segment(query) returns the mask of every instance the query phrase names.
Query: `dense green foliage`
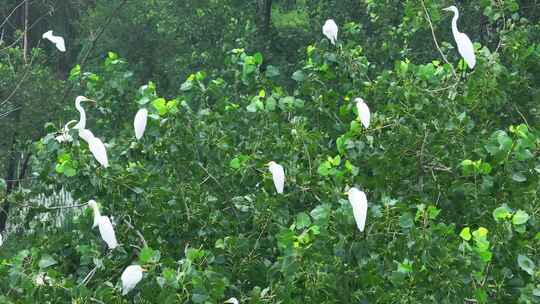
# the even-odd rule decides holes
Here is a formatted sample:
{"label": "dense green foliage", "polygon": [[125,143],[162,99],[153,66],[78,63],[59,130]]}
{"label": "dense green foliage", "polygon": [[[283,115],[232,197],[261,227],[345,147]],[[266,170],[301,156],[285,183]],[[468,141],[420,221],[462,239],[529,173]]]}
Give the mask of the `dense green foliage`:
{"label": "dense green foliage", "polygon": [[[471,72],[460,59],[450,32],[450,16],[440,10],[453,3],[446,1],[274,1],[270,31],[261,33],[260,7],[237,1],[155,1],[99,1],[77,7],[81,20],[67,22],[77,34],[66,79],[53,76],[53,69],[44,62],[45,54],[59,54],[34,48],[36,64],[24,64],[20,47],[0,51],[0,83],[13,89],[13,80],[21,78],[19,65],[33,71],[15,100],[47,99],[51,108],[31,106],[33,111],[18,114],[15,128],[32,133],[18,141],[19,146],[41,133],[42,138],[23,148],[31,153],[31,180],[3,196],[1,204],[11,203],[11,216],[23,215],[24,221],[0,249],[0,303],[221,303],[232,296],[244,303],[540,303],[540,206],[537,201],[540,182],[540,53],[538,4],[533,1],[474,1],[460,6],[460,27],[476,44],[477,67]],[[57,227],[54,217],[43,216],[58,209],[28,203],[32,197],[64,189],[82,204],[93,198],[99,203],[102,213],[111,217],[121,246],[109,252],[93,225],[92,211],[84,205]],[[97,100],[97,106],[86,105],[89,129],[106,143],[110,167],[102,168],[73,129],[73,142],[58,143],[55,139],[64,122],[78,117],[71,102],[77,94]],[[369,204],[366,231],[358,232],[345,191],[354,186],[366,192]],[[119,280],[124,267],[137,263],[149,269],[134,291],[122,297]],[[285,166],[285,194],[277,195],[266,164],[272,160]],[[133,132],[133,117],[140,107],[150,112],[145,136],[137,142]],[[372,111],[371,125],[367,130],[360,125],[353,99],[362,96]],[[119,5],[120,9],[96,47],[82,33],[105,23]],[[337,46],[332,46],[319,30],[327,18],[334,18],[340,26]],[[431,21],[446,63],[435,46],[427,16]],[[99,56],[88,59],[88,49],[95,49]]]}

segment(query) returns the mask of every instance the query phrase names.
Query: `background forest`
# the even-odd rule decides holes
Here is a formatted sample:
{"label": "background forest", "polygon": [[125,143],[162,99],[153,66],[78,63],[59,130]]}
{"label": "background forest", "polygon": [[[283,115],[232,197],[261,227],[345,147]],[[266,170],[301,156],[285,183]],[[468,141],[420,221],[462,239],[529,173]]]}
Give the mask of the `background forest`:
{"label": "background forest", "polygon": [[[335,0],[0,0],[0,236],[0,303],[222,303],[231,297],[249,303],[540,303],[540,3],[535,0]],[[72,142],[55,141],[67,121],[80,117],[73,103],[80,94],[97,102],[85,104],[88,128],[106,144],[110,167],[104,168],[94,159],[87,144],[71,130]],[[442,10],[455,4],[461,12],[457,27],[474,41],[477,64],[470,70],[459,55],[451,30],[452,13]],[[95,200],[102,214],[110,216],[120,246],[110,251],[93,224],[93,214],[86,202]],[[359,232],[345,191],[354,186],[367,194],[368,210],[365,231]],[[121,273],[127,266],[137,264],[146,268],[142,279],[130,293],[122,295]],[[286,177],[284,194],[277,194],[267,165],[271,160],[283,165]],[[144,138],[136,140],[132,120],[140,108],[150,112]],[[353,101],[360,96],[371,109],[371,126],[363,128]],[[331,18],[340,26],[336,46],[323,35],[322,25]],[[65,39],[67,52],[61,52],[41,35],[50,29]]]}

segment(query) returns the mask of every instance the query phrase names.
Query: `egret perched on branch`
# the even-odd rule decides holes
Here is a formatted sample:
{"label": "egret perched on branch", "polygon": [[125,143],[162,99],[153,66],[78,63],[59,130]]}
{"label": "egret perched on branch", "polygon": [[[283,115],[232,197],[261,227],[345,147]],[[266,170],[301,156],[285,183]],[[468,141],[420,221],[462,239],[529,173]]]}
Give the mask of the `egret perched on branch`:
{"label": "egret perched on branch", "polygon": [[364,231],[367,214],[367,207],[368,209],[367,199],[365,193],[353,187],[348,190],[347,195],[348,193],[348,199],[351,205],[353,210],[353,214],[358,228],[360,232]]}
{"label": "egret perched on branch", "polygon": [[328,19],[323,26],[322,31],[325,36],[330,40],[334,46],[337,40],[338,31],[338,27],[334,20],[332,19]]}
{"label": "egret perched on branch", "polygon": [[118,243],[116,238],[114,229],[110,220],[109,217],[105,216],[100,216],[98,221],[99,231],[102,238],[107,244],[110,249],[113,249],[117,247]]}
{"label": "egret perched on branch", "polygon": [[86,114],[84,108],[80,105],[84,101],[90,101],[95,103],[96,101],[87,98],[83,96],[78,96],[75,101],[75,106],[80,114],[80,118],[77,124],[72,128],[79,129],[79,135],[82,139],[88,143],[90,151],[98,162],[103,166],[108,168],[108,159],[105,146],[101,140],[93,135],[93,134],[90,130],[86,129]]}
{"label": "egret perched on branch", "polygon": [[284,170],[282,166],[278,164],[271,160],[268,164],[270,172],[271,172],[273,180],[276,190],[279,194],[283,193],[285,178]]}
{"label": "egret perched on branch", "polygon": [[369,108],[362,98],[356,98],[355,101],[358,112],[358,116],[362,124],[365,128],[369,128],[370,122],[370,110]]}
{"label": "egret perched on branch", "polygon": [[475,56],[473,44],[467,35],[458,31],[457,25],[457,21],[459,17],[459,12],[456,6],[451,6],[442,10],[454,12],[454,16],[452,20],[452,32],[457,44],[458,51],[465,61],[469,67],[469,68],[473,69],[476,63],[476,58]]}
{"label": "egret perched on branch", "polygon": [[42,36],[43,39],[47,39],[53,43],[54,43],[58,50],[62,52],[65,52],[66,50],[65,43],[63,37],[59,36],[54,36],[52,30],[48,30],[50,31],[45,32]]}
{"label": "egret perched on branch", "polygon": [[122,286],[122,295],[125,295],[135,288],[136,285],[141,281],[143,276],[143,272],[147,270],[138,265],[131,265],[126,268],[123,272],[121,276]]}
{"label": "egret perched on branch", "polygon": [[56,141],[60,143],[65,142],[70,142],[72,141],[72,137],[69,134],[69,125],[73,124],[73,123],[77,122],[76,120],[72,120],[68,122],[67,122],[64,127],[60,135],[56,137],[55,136]]}
{"label": "egret perched on branch", "polygon": [[134,120],[134,125],[135,135],[137,139],[137,140],[141,139],[144,133],[146,127],[147,121],[148,111],[145,109],[140,109],[136,114]]}
{"label": "egret perched on branch", "polygon": [[232,297],[230,298],[223,303],[225,304],[239,304],[239,301],[234,297]]}
{"label": "egret perched on branch", "polygon": [[97,227],[99,223],[99,219],[101,216],[98,205],[97,204],[95,200],[90,200],[89,202],[88,200],[88,205],[91,209],[92,207],[94,219],[92,228],[93,228]]}

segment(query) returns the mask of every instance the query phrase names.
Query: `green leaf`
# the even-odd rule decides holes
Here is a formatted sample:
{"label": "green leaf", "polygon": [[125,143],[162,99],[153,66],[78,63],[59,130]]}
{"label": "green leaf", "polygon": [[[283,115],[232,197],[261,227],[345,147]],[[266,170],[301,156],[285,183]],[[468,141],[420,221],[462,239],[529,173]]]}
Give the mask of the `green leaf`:
{"label": "green leaf", "polygon": [[44,255],[40,260],[38,264],[40,268],[44,269],[54,265],[58,263],[57,262],[52,256],[48,255]]}
{"label": "green leaf", "polygon": [[330,173],[330,169],[332,168],[331,164],[327,161],[326,161],[319,166],[317,171],[319,175],[324,176],[328,176]]}
{"label": "green leaf", "polygon": [[241,162],[239,158],[236,157],[230,161],[229,166],[234,169],[239,169],[241,166]]}
{"label": "green leaf", "polygon": [[409,229],[413,227],[414,227],[414,217],[408,212],[406,212],[399,217],[399,224],[401,228],[405,229]]}
{"label": "green leaf", "polygon": [[526,175],[525,177],[522,173],[518,172],[517,172],[512,175],[512,180],[513,180],[520,183],[523,182],[525,182],[527,180]]}
{"label": "green leaf", "polygon": [[494,219],[497,221],[503,220],[509,218],[510,218],[512,210],[505,204],[503,204],[503,205],[495,209],[492,214]]}
{"label": "green leaf", "polygon": [[471,237],[470,228],[468,227],[466,227],[462,229],[459,235],[463,240],[467,241],[471,240],[472,236]]}
{"label": "green leaf", "polygon": [[483,227],[480,227],[474,231],[473,232],[472,234],[475,240],[479,241],[480,240],[485,240],[487,236],[489,230]]}
{"label": "green leaf", "polygon": [[168,110],[167,103],[165,99],[163,98],[158,98],[153,101],[152,104],[156,110],[157,110],[160,116],[167,114]]}
{"label": "green leaf", "polygon": [[534,262],[526,256],[519,254],[517,259],[519,267],[524,271],[528,273],[529,275],[533,276],[535,271],[535,269],[536,267]]}
{"label": "green leaf", "polygon": [[193,86],[193,82],[188,80],[183,83],[182,84],[180,88],[181,91],[187,91],[191,90]]}
{"label": "green leaf", "polygon": [[77,173],[76,169],[75,169],[70,166],[66,165],[65,167],[64,165],[64,172],[62,173],[68,177],[72,177],[76,175]]}
{"label": "green leaf", "polygon": [[270,78],[275,77],[280,75],[280,72],[278,67],[272,65],[268,65],[266,71],[266,77]]}
{"label": "green leaf", "polygon": [[303,71],[301,70],[297,70],[299,71],[294,72],[292,76],[292,79],[298,82],[300,82],[304,81],[306,77]]}
{"label": "green leaf", "polygon": [[254,59],[254,63],[257,65],[261,65],[263,62],[263,56],[260,52],[256,52],[258,53],[255,53],[253,57]]}
{"label": "green leaf", "polygon": [[522,210],[518,210],[513,216],[512,219],[512,223],[515,225],[520,225],[524,224],[528,221],[529,217],[529,216],[526,212]]}
{"label": "green leaf", "polygon": [[142,264],[152,263],[156,263],[159,261],[160,257],[160,252],[149,247],[144,247],[139,254],[139,259]]}
{"label": "green leaf", "polygon": [[296,216],[296,220],[295,225],[297,229],[303,229],[310,226],[308,225],[311,225],[311,220],[308,214],[307,214],[303,212],[301,213],[300,213]]}

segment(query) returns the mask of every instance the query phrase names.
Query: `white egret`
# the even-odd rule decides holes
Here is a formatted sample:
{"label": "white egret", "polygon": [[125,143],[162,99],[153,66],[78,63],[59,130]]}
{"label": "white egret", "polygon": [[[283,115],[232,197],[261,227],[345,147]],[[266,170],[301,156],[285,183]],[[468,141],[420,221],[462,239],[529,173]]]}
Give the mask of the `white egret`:
{"label": "white egret", "polygon": [[69,125],[74,123],[78,121],[75,120],[72,120],[65,124],[65,125],[60,135],[56,137],[55,136],[56,141],[60,143],[65,142],[70,142],[72,141],[72,137],[69,134]]}
{"label": "white egret", "polygon": [[355,101],[358,112],[358,116],[362,124],[365,128],[369,128],[370,122],[370,110],[369,108],[362,98],[356,98]]}
{"label": "white egret", "polygon": [[3,243],[3,239],[1,233],[0,235],[0,245],[1,247]]}
{"label": "white egret", "polygon": [[227,303],[232,304],[239,304],[239,301],[234,297],[232,297],[230,298],[223,303],[225,304]]}
{"label": "white egret", "polygon": [[138,265],[129,265],[123,272],[121,276],[122,286],[122,295],[125,295],[135,288],[135,287],[142,279],[145,269]]}
{"label": "white egret", "polygon": [[278,164],[271,160],[268,164],[270,172],[271,172],[274,184],[276,189],[279,194],[283,193],[285,178],[284,170],[282,166]]}
{"label": "white egret", "polygon": [[47,39],[53,43],[54,43],[58,50],[62,52],[65,52],[66,50],[65,43],[63,37],[59,36],[54,36],[52,30],[48,30],[50,31],[45,32],[42,36],[43,39]]}
{"label": "white egret", "polygon": [[134,125],[135,135],[137,139],[137,140],[141,139],[144,133],[146,127],[147,121],[148,111],[145,109],[140,109],[136,114],[134,120]]}
{"label": "white egret", "polygon": [[332,19],[328,19],[323,26],[322,31],[325,36],[330,40],[334,46],[337,40],[338,31],[338,27],[334,20]]}
{"label": "white egret", "polygon": [[88,205],[91,209],[92,207],[94,219],[92,228],[98,227],[99,219],[101,216],[101,212],[100,214],[99,208],[95,200],[90,200],[89,202],[88,200]]}
{"label": "white egret", "polygon": [[79,122],[73,128],[81,130],[86,128],[86,114],[84,108],[80,104],[84,101],[97,102],[88,98],[84,96],[77,96],[75,100],[75,106],[78,111],[79,111],[80,115]]}
{"label": "white egret", "polygon": [[368,209],[367,199],[365,193],[353,187],[348,190],[348,199],[351,205],[353,210],[353,214],[358,228],[360,232],[364,231],[367,214],[367,207]]}
{"label": "white egret", "polygon": [[102,141],[99,138],[95,137],[91,131],[87,129],[79,129],[79,135],[83,140],[87,142],[89,146],[89,150],[90,150],[94,157],[100,164],[106,168],[109,164],[108,165],[108,160],[106,148]]}
{"label": "white egret", "polygon": [[90,143],[91,140],[95,137],[91,131],[87,129],[79,129],[79,137],[83,139],[85,142]]}
{"label": "white egret", "polygon": [[95,158],[102,166],[106,168],[109,166],[106,148],[104,144],[99,138],[95,137],[92,137],[88,143],[89,144],[89,148],[91,152]]}
{"label": "white egret", "polygon": [[99,231],[102,238],[107,244],[110,249],[115,249],[118,245],[118,243],[116,238],[114,229],[110,220],[107,216],[100,216],[98,221]]}
{"label": "white egret", "polygon": [[457,25],[457,21],[459,17],[459,12],[456,6],[451,6],[442,10],[454,12],[454,16],[452,20],[452,32],[458,47],[458,51],[465,61],[469,67],[469,68],[473,69],[476,63],[476,58],[475,56],[473,44],[467,35],[458,31]]}

